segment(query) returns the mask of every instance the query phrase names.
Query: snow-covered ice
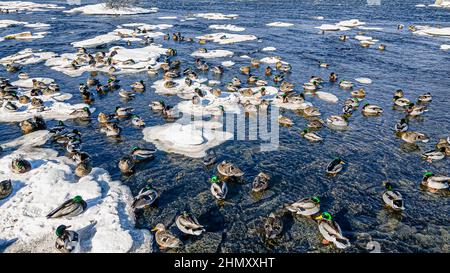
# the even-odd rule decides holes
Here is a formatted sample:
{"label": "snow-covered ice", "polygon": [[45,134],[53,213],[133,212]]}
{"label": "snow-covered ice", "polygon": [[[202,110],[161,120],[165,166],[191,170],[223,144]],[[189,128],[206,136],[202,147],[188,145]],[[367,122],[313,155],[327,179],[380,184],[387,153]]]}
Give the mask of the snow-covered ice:
{"label": "snow-covered ice", "polygon": [[227,24],[222,25],[214,24],[212,25],[210,25],[209,28],[214,29],[222,30],[226,30],[238,32],[244,31],[245,29],[244,27],[240,27],[235,25]]}
{"label": "snow-covered ice", "polygon": [[232,34],[228,33],[215,33],[211,34],[208,34],[196,37],[198,39],[203,39],[210,40],[217,43],[222,44],[228,44],[241,42],[255,40],[257,39],[257,37],[253,35]]}
{"label": "snow-covered ice", "polygon": [[119,9],[108,8],[105,4],[98,4],[88,5],[71,9],[63,12],[70,13],[82,13],[90,15],[131,15],[142,14],[153,13],[159,10],[156,8],[147,9],[138,7],[127,7]]}
{"label": "snow-covered ice", "polygon": [[205,58],[218,58],[232,56],[233,54],[233,52],[228,50],[223,50],[217,49],[219,50],[210,50],[206,52],[202,52],[196,51],[191,54],[191,56]]}

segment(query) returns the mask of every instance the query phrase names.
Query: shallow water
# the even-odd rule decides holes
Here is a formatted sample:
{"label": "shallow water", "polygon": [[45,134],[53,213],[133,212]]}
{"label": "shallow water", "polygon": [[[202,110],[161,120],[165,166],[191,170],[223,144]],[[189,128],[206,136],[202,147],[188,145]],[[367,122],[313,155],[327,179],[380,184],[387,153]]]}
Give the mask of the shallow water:
{"label": "shallow water", "polygon": [[[448,136],[450,131],[449,112],[450,54],[438,48],[441,44],[450,43],[450,39],[416,36],[406,30],[396,31],[397,24],[437,25],[450,26],[450,10],[413,7],[427,1],[381,1],[381,6],[368,6],[365,1],[279,1],[186,1],[168,0],[151,2],[161,10],[153,14],[115,17],[64,14],[59,11],[41,13],[0,15],[0,19],[47,23],[53,25],[45,38],[32,41],[5,41],[0,43],[0,58],[25,48],[42,49],[59,53],[74,52],[70,42],[79,41],[112,31],[119,24],[136,22],[174,24],[170,32],[181,31],[184,36],[192,37],[215,32],[207,27],[212,24],[233,24],[247,29],[239,34],[255,34],[260,40],[227,45],[207,44],[207,49],[227,49],[236,53],[230,58],[208,59],[210,65],[231,59],[237,65],[227,70],[220,80],[226,82],[237,73],[238,66],[249,62],[238,57],[245,54],[257,58],[278,55],[293,66],[293,73],[286,79],[299,87],[312,75],[326,77],[333,70],[344,80],[367,76],[374,81],[371,85],[356,84],[367,89],[366,101],[379,105],[386,111],[379,117],[367,118],[356,112],[350,120],[350,129],[343,132],[321,129],[324,143],[312,144],[300,137],[299,131],[309,122],[293,111],[282,111],[284,115],[294,120],[295,126],[288,128],[280,127],[280,149],[272,152],[260,152],[260,141],[229,141],[213,149],[221,159],[229,159],[246,172],[243,182],[231,184],[226,204],[220,207],[210,194],[208,178],[216,172],[214,168],[205,168],[200,160],[158,151],[155,160],[138,166],[136,174],[130,177],[122,177],[117,167],[118,160],[134,146],[151,147],[151,143],[146,143],[140,130],[132,126],[130,121],[120,122],[124,129],[121,140],[107,138],[100,132],[97,120],[84,124],[67,121],[68,125],[79,128],[83,135],[83,149],[92,156],[94,165],[108,170],[114,179],[120,179],[129,186],[135,195],[149,179],[162,194],[157,207],[138,214],[138,227],[149,228],[161,221],[177,234],[174,219],[182,210],[191,210],[204,223],[208,232],[199,238],[184,238],[187,252],[329,252],[337,249],[322,246],[317,228],[311,221],[284,216],[284,234],[271,245],[260,239],[261,218],[282,208],[282,204],[313,195],[322,196],[322,208],[331,212],[353,245],[348,251],[365,253],[367,241],[373,240],[380,243],[383,252],[449,252],[449,214],[450,204],[448,196],[430,194],[418,188],[424,170],[450,175],[449,159],[430,164],[420,159],[421,152],[430,150],[440,137]],[[426,133],[432,138],[428,144],[419,144],[420,150],[410,151],[393,133],[393,125],[405,114],[392,108],[392,93],[401,87],[410,100],[429,90],[434,96],[428,113],[410,123],[410,129]],[[148,109],[149,101],[162,99],[149,87],[158,77],[152,78],[143,73],[119,76],[123,87],[143,78],[148,90],[129,102],[122,101],[116,93],[97,98],[94,104],[98,112],[112,113],[116,105],[133,107],[149,126],[164,124],[164,118]],[[314,27],[353,18],[366,22],[368,27],[382,27],[382,31],[367,30],[365,34],[387,45],[386,52],[362,48],[354,40],[342,43],[337,39],[342,33],[353,37],[360,29],[320,35]],[[42,64],[26,66],[23,70],[33,77],[53,77],[63,91],[75,94],[69,102],[82,102],[77,87],[88,75],[72,78],[48,68]],[[406,199],[406,212],[399,216],[385,209],[381,201],[382,181],[393,181]],[[341,101],[336,105],[308,97],[321,110],[323,118],[341,112],[341,104],[349,95],[336,86],[326,83],[323,90],[337,95]],[[240,14],[236,20],[207,20],[179,21],[187,15],[199,12],[216,12]],[[270,187],[262,196],[251,195],[251,181],[261,170],[272,175]],[[185,62],[193,62],[190,54],[200,46],[196,44],[167,42],[159,38],[155,42],[178,49],[178,58]],[[348,164],[342,174],[332,178],[326,176],[324,170],[328,162],[339,154]],[[19,125],[1,123],[0,143],[21,136]],[[293,28],[267,27],[267,23],[277,21],[293,23]],[[0,36],[22,31],[17,27],[0,29]],[[178,97],[163,97],[171,106],[181,101]],[[0,77],[17,78],[0,67]],[[329,69],[318,68],[318,60],[331,64]],[[267,46],[277,47],[275,52],[257,52]],[[160,20],[160,16],[178,16],[178,19]],[[315,20],[314,16],[324,16],[325,20]],[[106,82],[106,76],[100,76],[101,81]],[[47,1],[58,4],[63,1]],[[96,1],[81,1],[86,4]]]}

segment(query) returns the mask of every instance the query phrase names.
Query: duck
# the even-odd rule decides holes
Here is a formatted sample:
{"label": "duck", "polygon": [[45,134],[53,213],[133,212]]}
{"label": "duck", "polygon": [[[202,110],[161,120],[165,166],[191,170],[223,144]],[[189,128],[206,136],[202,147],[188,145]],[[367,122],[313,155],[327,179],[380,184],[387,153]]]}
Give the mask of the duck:
{"label": "duck", "polygon": [[195,216],[184,211],[181,215],[177,216],[175,222],[179,230],[185,234],[198,236],[205,232],[204,226],[200,224]]}
{"label": "duck", "polygon": [[340,35],[339,38],[340,41],[344,41],[344,42],[348,40],[349,37],[346,35]]}
{"label": "duck", "polygon": [[90,159],[90,157],[88,153],[78,151],[73,153],[72,152],[71,156],[70,156],[73,161],[75,161],[75,163],[79,164],[83,162],[91,160]]}
{"label": "duck", "polygon": [[226,161],[222,161],[217,167],[218,172],[222,175],[226,177],[240,177],[244,175],[244,173],[238,168],[233,164]]}
{"label": "duck", "polygon": [[330,65],[324,62],[320,61],[319,62],[319,67],[324,68],[328,68],[329,66]]}
{"label": "duck", "polygon": [[241,85],[241,80],[239,78],[235,77],[233,77],[231,81],[231,85],[235,87],[240,87]]}
{"label": "duck", "polygon": [[334,176],[341,172],[343,170],[343,166],[345,163],[340,157],[336,157],[338,158],[335,158],[327,165],[326,170],[327,174]]}
{"label": "duck", "polygon": [[240,68],[240,72],[245,75],[249,75],[250,71],[250,66],[243,66],[241,67]]}
{"label": "duck", "polygon": [[383,51],[386,49],[386,45],[385,44],[381,44],[378,46],[378,50]]}
{"label": "duck", "polygon": [[333,116],[328,117],[326,121],[329,126],[334,127],[348,127],[349,124],[346,118],[342,116],[335,115],[331,115]]}
{"label": "duck", "polygon": [[442,138],[440,139],[436,145],[437,150],[438,149],[442,149],[442,147],[445,151],[446,156],[450,156],[450,137],[446,138],[448,139]]}
{"label": "duck", "polygon": [[162,101],[152,101],[150,105],[151,109],[155,111],[159,111],[163,110],[166,106],[164,102],[164,101],[160,100]]}
{"label": "duck", "polygon": [[6,64],[6,71],[10,73],[14,73],[18,71],[22,68],[19,64],[13,63],[9,63],[11,64]]}
{"label": "duck", "polygon": [[304,129],[301,133],[302,136],[306,139],[312,142],[318,142],[323,140],[323,138],[319,135],[313,132],[309,132],[311,131],[308,129]]}
{"label": "duck", "polygon": [[10,166],[12,171],[17,174],[22,174],[27,172],[30,171],[32,167],[30,163],[26,160],[22,158],[16,158],[18,159],[13,159]]}
{"label": "duck", "polygon": [[393,99],[400,98],[404,97],[404,91],[401,89],[397,89],[394,93]]}
{"label": "duck", "polygon": [[104,124],[111,122],[115,119],[115,115],[107,114],[106,114],[102,112],[100,112],[97,119],[99,123]]}
{"label": "duck", "polygon": [[357,109],[359,106],[360,99],[356,98],[349,98],[345,100],[344,105],[347,106],[347,105],[352,107],[353,109]]}
{"label": "duck", "polygon": [[309,106],[303,110],[304,115],[307,117],[316,117],[321,115],[321,114],[318,108],[317,107]]}
{"label": "duck", "polygon": [[222,66],[214,66],[211,68],[211,72],[214,74],[219,75],[223,74],[224,70]]}
{"label": "duck", "polygon": [[317,87],[314,83],[308,82],[306,83],[304,83],[302,87],[303,87],[304,90],[308,92],[312,92],[316,90],[317,88]]}
{"label": "duck", "polygon": [[434,150],[428,151],[422,154],[422,159],[426,160],[427,162],[432,163],[433,161],[442,160],[446,155],[445,153],[447,148],[443,147],[438,150]]}
{"label": "duck", "polygon": [[87,203],[85,202],[81,196],[78,195],[73,198],[66,201],[47,215],[46,217],[49,218],[74,217],[84,212],[87,208]]}
{"label": "duck", "polygon": [[290,118],[282,116],[281,114],[278,118],[278,123],[284,126],[292,126],[294,123]]}
{"label": "duck", "polygon": [[351,245],[348,239],[342,235],[341,229],[337,222],[334,221],[330,213],[324,212],[319,216],[315,218],[318,220],[318,227],[320,232],[324,239],[322,243],[327,244],[331,242],[339,249],[346,249]]}
{"label": "duck", "polygon": [[134,98],[135,95],[133,91],[128,91],[124,89],[121,89],[119,92],[119,96],[125,99],[129,100],[133,98]]}
{"label": "duck", "polygon": [[132,205],[133,210],[134,209],[144,209],[150,206],[156,201],[159,196],[159,193],[149,184],[143,188],[139,191],[138,195],[134,198]]}
{"label": "duck", "polygon": [[250,102],[249,100],[246,100],[243,105],[244,109],[245,112],[248,113],[257,112],[257,107]]}
{"label": "duck", "polygon": [[265,76],[271,76],[272,74],[272,68],[269,66],[268,65],[265,69]]}
{"label": "duck", "polygon": [[397,191],[393,190],[393,186],[391,183],[387,182],[386,184],[385,182],[385,190],[382,195],[382,199],[387,206],[395,211],[401,211],[405,210],[404,204],[401,193]]}
{"label": "duck", "polygon": [[87,86],[97,86],[95,85],[99,84],[99,80],[93,77],[89,77],[86,82]]}
{"label": "duck", "polygon": [[18,106],[11,102],[12,101],[8,101],[3,105],[4,109],[5,109],[9,112],[16,112],[18,110]]}
{"label": "duck", "polygon": [[219,200],[223,200],[225,199],[228,192],[228,188],[226,182],[222,181],[221,182],[217,176],[212,176],[210,179],[211,185],[210,190],[212,194],[215,198]]}
{"label": "duck", "polygon": [[95,101],[94,95],[91,92],[87,91],[82,93],[81,94],[82,98],[85,103],[89,104]]}
{"label": "duck", "polygon": [[169,248],[179,248],[183,245],[180,239],[179,239],[173,235],[173,234],[166,230],[165,226],[161,223],[158,223],[152,231],[156,231],[155,236],[156,243],[158,244],[160,248],[164,249]]}
{"label": "duck", "polygon": [[418,103],[422,103],[422,104],[431,102],[432,100],[432,96],[430,92],[426,92],[428,93],[423,94],[418,97]]}
{"label": "duck", "polygon": [[339,86],[343,89],[351,89],[353,87],[353,83],[349,81],[345,80],[341,80],[339,84]]}
{"label": "duck", "polygon": [[39,130],[44,130],[46,129],[46,125],[45,122],[41,116],[34,116],[34,117],[24,121],[20,122],[19,125],[23,133],[26,134]]}
{"label": "duck", "polygon": [[312,216],[318,214],[320,211],[320,203],[321,201],[319,197],[315,196],[312,197],[304,198],[295,202],[291,204],[285,205],[285,208],[289,211],[298,215],[307,216]]}
{"label": "duck", "polygon": [[307,124],[307,127],[312,130],[317,129],[319,129],[323,127],[324,123],[324,121],[320,119],[315,119],[311,121]]}
{"label": "duck", "polygon": [[401,139],[407,143],[413,144],[420,141],[421,142],[427,143],[429,141],[429,137],[426,135],[422,133],[410,131],[406,131],[408,132],[404,132],[400,133],[400,135]]}
{"label": "duck", "polygon": [[27,104],[30,103],[31,100],[30,97],[29,97],[25,95],[21,95],[20,97],[19,95],[19,103],[23,104]]}
{"label": "duck", "polygon": [[78,252],[80,248],[80,243],[79,239],[80,237],[78,233],[74,231],[70,230],[67,229],[71,227],[72,226],[59,225],[61,226],[58,226],[55,233],[56,233],[57,238],[55,244],[56,249],[63,253],[69,253]]}
{"label": "duck", "polygon": [[331,74],[330,72],[329,78],[329,82],[336,82],[338,79],[337,75],[333,72]]}
{"label": "duck", "polygon": [[276,63],[275,66],[277,70],[281,71],[286,73],[291,71],[292,70],[292,66],[289,64],[283,63],[280,61]]}
{"label": "duck", "polygon": [[18,78],[21,80],[25,80],[29,78],[29,74],[25,72],[21,72],[18,74]]}
{"label": "duck", "polygon": [[263,172],[260,172],[255,178],[252,183],[252,191],[255,192],[260,192],[266,190],[268,187],[270,176],[267,174]]}
{"label": "duck", "polygon": [[410,100],[404,97],[394,96],[393,101],[393,102],[395,106],[404,107],[409,106],[411,102],[410,101]]}
{"label": "duck", "polygon": [[135,82],[130,85],[132,89],[136,90],[140,90],[144,91],[145,89],[146,88],[143,80],[137,82]]}
{"label": "duck", "polygon": [[0,182],[0,200],[6,199],[9,195],[10,196],[13,190],[13,188],[11,180],[4,180]]}
{"label": "duck", "polygon": [[105,133],[107,137],[108,136],[111,136],[116,137],[120,136],[122,129],[122,128],[118,126],[116,122],[107,122],[109,123],[105,123],[105,126],[101,128],[101,132]]}
{"label": "duck", "polygon": [[424,113],[428,111],[426,108],[426,106],[415,105],[414,103],[410,103],[408,106],[408,110],[407,108],[406,113],[410,116],[418,116],[423,114]]}
{"label": "duck", "polygon": [[268,101],[264,99],[263,99],[258,106],[260,110],[266,111],[269,107],[270,104],[269,101]]}
{"label": "duck", "polygon": [[143,161],[149,159],[153,157],[157,150],[155,149],[145,149],[135,146],[132,148],[131,155],[131,156],[135,162]]}
{"label": "duck", "polygon": [[145,126],[145,122],[140,116],[136,115],[132,115],[131,117],[131,121],[133,125],[139,127],[143,127]]}
{"label": "duck", "polygon": [[84,108],[74,110],[74,111],[69,114],[71,116],[75,118],[83,119],[87,119],[90,118],[91,114],[91,112],[89,108],[87,107],[82,107]]}
{"label": "duck", "polygon": [[407,119],[404,118],[402,119],[398,122],[396,123],[394,128],[397,133],[406,132],[408,129],[408,123]]}
{"label": "duck", "polygon": [[370,116],[375,116],[379,115],[384,112],[383,111],[382,108],[376,105],[371,104],[367,103],[366,103],[362,109],[362,111],[363,115]]}
{"label": "duck", "polygon": [[166,106],[162,111],[162,115],[167,119],[174,119],[179,117],[180,115],[176,108],[170,106]]}
{"label": "duck", "polygon": [[117,106],[115,109],[115,113],[117,117],[122,118],[126,118],[130,116],[132,111],[134,111],[134,109],[133,108],[129,108],[121,107]]}
{"label": "duck", "polygon": [[252,60],[251,58],[251,66],[257,68],[258,68],[261,63],[261,61],[257,59],[253,58]]}
{"label": "duck", "polygon": [[130,174],[134,172],[134,162],[132,157],[130,156],[125,156],[121,158],[118,164],[120,171],[125,174]]}
{"label": "duck", "polygon": [[362,88],[359,89],[351,92],[351,96],[355,98],[365,98],[366,94],[365,90]]}
{"label": "duck", "polygon": [[273,239],[277,237],[282,234],[283,228],[283,222],[281,218],[277,216],[273,213],[270,213],[268,217],[265,219],[264,224],[264,234],[267,239]]}
{"label": "duck", "polygon": [[427,188],[432,192],[436,192],[440,190],[444,190],[449,188],[450,177],[446,176],[439,175],[437,176],[431,172],[425,172],[423,176],[423,178],[421,184]]}
{"label": "duck", "polygon": [[87,175],[92,171],[92,167],[89,162],[85,160],[85,161],[80,162],[77,166],[75,170],[75,175],[79,177],[83,177]]}

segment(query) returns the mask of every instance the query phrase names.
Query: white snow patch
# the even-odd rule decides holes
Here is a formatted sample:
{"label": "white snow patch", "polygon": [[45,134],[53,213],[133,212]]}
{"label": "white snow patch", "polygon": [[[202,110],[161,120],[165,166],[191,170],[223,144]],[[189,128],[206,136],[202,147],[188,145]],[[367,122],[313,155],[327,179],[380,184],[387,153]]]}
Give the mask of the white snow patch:
{"label": "white snow patch", "polygon": [[217,43],[222,44],[228,44],[242,42],[246,41],[255,40],[257,39],[257,37],[253,35],[229,34],[231,33],[212,33],[214,34],[209,34],[201,36],[195,37],[198,39],[203,39],[210,40]]}
{"label": "white snow patch", "polygon": [[[226,20],[235,19],[239,16],[236,14],[231,14],[213,13],[198,13],[193,15],[196,17],[202,18],[206,19],[211,20]],[[186,20],[188,20],[187,18]]]}
{"label": "white snow patch", "polygon": [[204,58],[218,58],[232,56],[233,54],[233,52],[228,50],[210,50],[208,51],[203,53],[198,51],[193,52],[191,55],[191,56]]}
{"label": "white snow patch", "polygon": [[214,29],[222,30],[226,30],[238,32],[244,31],[245,29],[244,27],[240,27],[235,25],[229,24],[220,25],[216,24],[212,24],[214,25],[210,25],[209,28]]}
{"label": "white snow patch", "polygon": [[230,67],[234,65],[235,63],[231,61],[224,61],[220,64],[225,67]]}
{"label": "white snow patch", "polygon": [[66,11],[63,12],[68,13],[82,13],[90,15],[127,15],[144,14],[157,12],[159,10],[156,8],[146,9],[138,7],[126,7],[119,9],[115,9],[109,8],[104,4],[96,4],[92,5],[88,5],[76,8]]}
{"label": "white snow patch", "polygon": [[372,82],[373,81],[369,78],[365,77],[358,77],[360,78],[355,78],[355,82],[356,81],[360,83],[367,84],[371,84]]}
{"label": "white snow patch", "polygon": [[291,23],[281,22],[274,22],[266,24],[267,26],[278,27],[289,27],[295,25]]}
{"label": "white snow patch", "polygon": [[264,51],[276,51],[276,48],[274,47],[265,47],[261,50]]}

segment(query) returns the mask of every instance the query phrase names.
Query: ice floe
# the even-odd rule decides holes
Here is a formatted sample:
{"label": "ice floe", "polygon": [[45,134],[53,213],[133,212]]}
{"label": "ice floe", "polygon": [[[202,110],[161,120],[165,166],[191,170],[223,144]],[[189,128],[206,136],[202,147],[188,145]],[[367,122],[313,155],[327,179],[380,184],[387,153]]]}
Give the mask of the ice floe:
{"label": "ice floe", "polygon": [[177,16],[161,16],[163,17],[158,17],[158,19],[164,20],[168,20],[177,19]]}
{"label": "ice floe", "polygon": [[439,36],[450,37],[450,27],[446,27],[442,28],[426,26],[416,26],[417,30],[413,33],[418,35],[433,36]]}
{"label": "ice floe", "polygon": [[369,78],[365,77],[358,77],[360,78],[355,78],[355,82],[356,81],[360,83],[367,84],[371,84],[372,82],[373,81]]}
{"label": "ice floe", "polygon": [[75,47],[83,47],[87,48],[94,47],[106,44],[120,40],[122,38],[114,34],[108,33],[109,34],[105,34],[97,36],[96,37],[81,41],[71,43]]}
{"label": "ice floe", "polygon": [[12,26],[20,25],[24,25],[28,23],[26,22],[24,22],[12,20],[0,20],[0,28],[6,28]]}
{"label": "ice floe", "polygon": [[144,14],[157,12],[159,10],[156,8],[152,8],[148,9],[137,7],[126,7],[118,9],[109,8],[106,4],[93,4],[75,8],[64,12],[69,13],[82,13],[90,15],[129,15]]}
{"label": "ice floe", "polygon": [[201,36],[196,37],[197,39],[201,39],[210,40],[217,43],[222,44],[228,44],[241,42],[254,40],[258,38],[257,37],[253,35],[229,34],[231,33],[212,33],[214,34],[209,34]]}
{"label": "ice floe", "polygon": [[58,9],[63,9],[63,7],[53,4],[40,4],[32,2],[24,1],[1,1],[0,4],[0,9],[2,10],[17,11],[21,12],[26,11],[32,12],[37,11],[46,11]]}
{"label": "ice floe", "polygon": [[198,13],[193,15],[196,17],[202,18],[206,19],[211,20],[226,20],[235,19],[239,16],[236,14],[231,14],[213,13]]}
{"label": "ice floe", "polygon": [[219,50],[210,50],[206,52],[202,52],[196,51],[191,54],[191,56],[205,58],[218,58],[232,56],[233,54],[233,52],[228,50],[221,50],[217,49]]}
{"label": "ice floe", "polygon": [[[7,248],[5,252],[58,252],[54,246],[56,238],[55,231],[60,224],[70,225],[72,230],[78,231],[96,222],[91,232],[79,233],[81,241],[81,252],[150,252],[152,245],[152,235],[146,230],[135,229],[135,217],[132,207],[133,197],[129,189],[118,181],[113,181],[110,176],[103,168],[93,168],[90,174],[78,180],[74,175],[75,164],[67,158],[58,156],[57,152],[51,149],[35,148],[25,144],[30,142],[36,144],[35,139],[42,139],[48,131],[38,131],[27,135],[14,144],[23,145],[18,149],[0,159],[0,180],[11,179],[14,189],[12,195],[4,200],[0,201],[0,229],[1,239],[8,241],[15,240],[15,242]],[[66,200],[80,194],[88,204],[87,210],[82,214],[70,219],[47,219],[46,215]],[[32,168],[29,172],[22,174],[13,174],[9,167],[11,160],[20,156],[27,160],[31,163]],[[5,147],[14,146],[5,143]]]}
{"label": "ice floe", "polygon": [[234,65],[235,63],[232,61],[225,61],[221,62],[221,65],[225,67],[230,67]]}
{"label": "ice floe", "polygon": [[226,30],[238,32],[244,31],[245,29],[244,27],[240,27],[235,25],[229,24],[220,25],[216,24],[212,24],[214,25],[210,25],[209,28],[214,29],[222,30]]}
{"label": "ice floe", "polygon": [[178,122],[165,124],[163,125],[143,128],[144,140],[151,142],[159,149],[171,153],[176,153],[195,158],[200,158],[206,156],[206,151],[225,142],[233,138],[233,134],[222,130],[222,123],[215,121],[198,121],[193,123],[183,124]]}
{"label": "ice floe", "polygon": [[338,101],[338,97],[331,93],[326,92],[322,91],[318,91],[314,94],[320,99],[329,102],[333,103],[337,103]]}
{"label": "ice floe", "polygon": [[450,1],[448,0],[436,0],[434,4],[428,5],[431,7],[448,8],[450,8]]}
{"label": "ice floe", "polygon": [[341,21],[335,24],[322,24],[322,25],[318,27],[314,27],[324,31],[342,31],[349,30],[349,29],[365,25],[367,23],[363,22],[362,22],[356,19],[350,19],[352,20],[347,20]]}
{"label": "ice floe", "polygon": [[38,51],[33,51],[33,50],[29,48],[20,51],[15,54],[0,59],[0,64],[6,65],[6,64],[10,63],[14,63],[22,65],[25,65],[34,64],[48,60],[56,56],[56,54],[52,52]]}
{"label": "ice floe", "polygon": [[166,87],[165,85],[166,81],[162,79],[154,82],[152,86],[157,94],[168,95],[177,95],[182,97],[189,96],[193,95],[196,88],[199,88],[205,91],[211,90],[209,86],[202,84],[208,80],[204,78],[194,80],[191,85],[187,85],[184,78],[171,80],[176,84],[172,87]]}
{"label": "ice floe", "polygon": [[28,32],[23,32],[12,34],[7,35],[2,38],[5,40],[13,40],[11,39],[20,40],[24,40],[41,39],[45,37],[45,34],[47,34],[47,32],[39,32],[33,33],[26,31]]}
{"label": "ice floe", "polygon": [[265,47],[261,50],[264,51],[276,51],[276,48],[274,47]]}
{"label": "ice floe", "polygon": [[266,24],[267,26],[276,27],[289,27],[295,25],[291,23],[281,22],[274,22]]}
{"label": "ice floe", "polygon": [[440,46],[440,49],[443,50],[450,50],[450,45],[444,44]]}

